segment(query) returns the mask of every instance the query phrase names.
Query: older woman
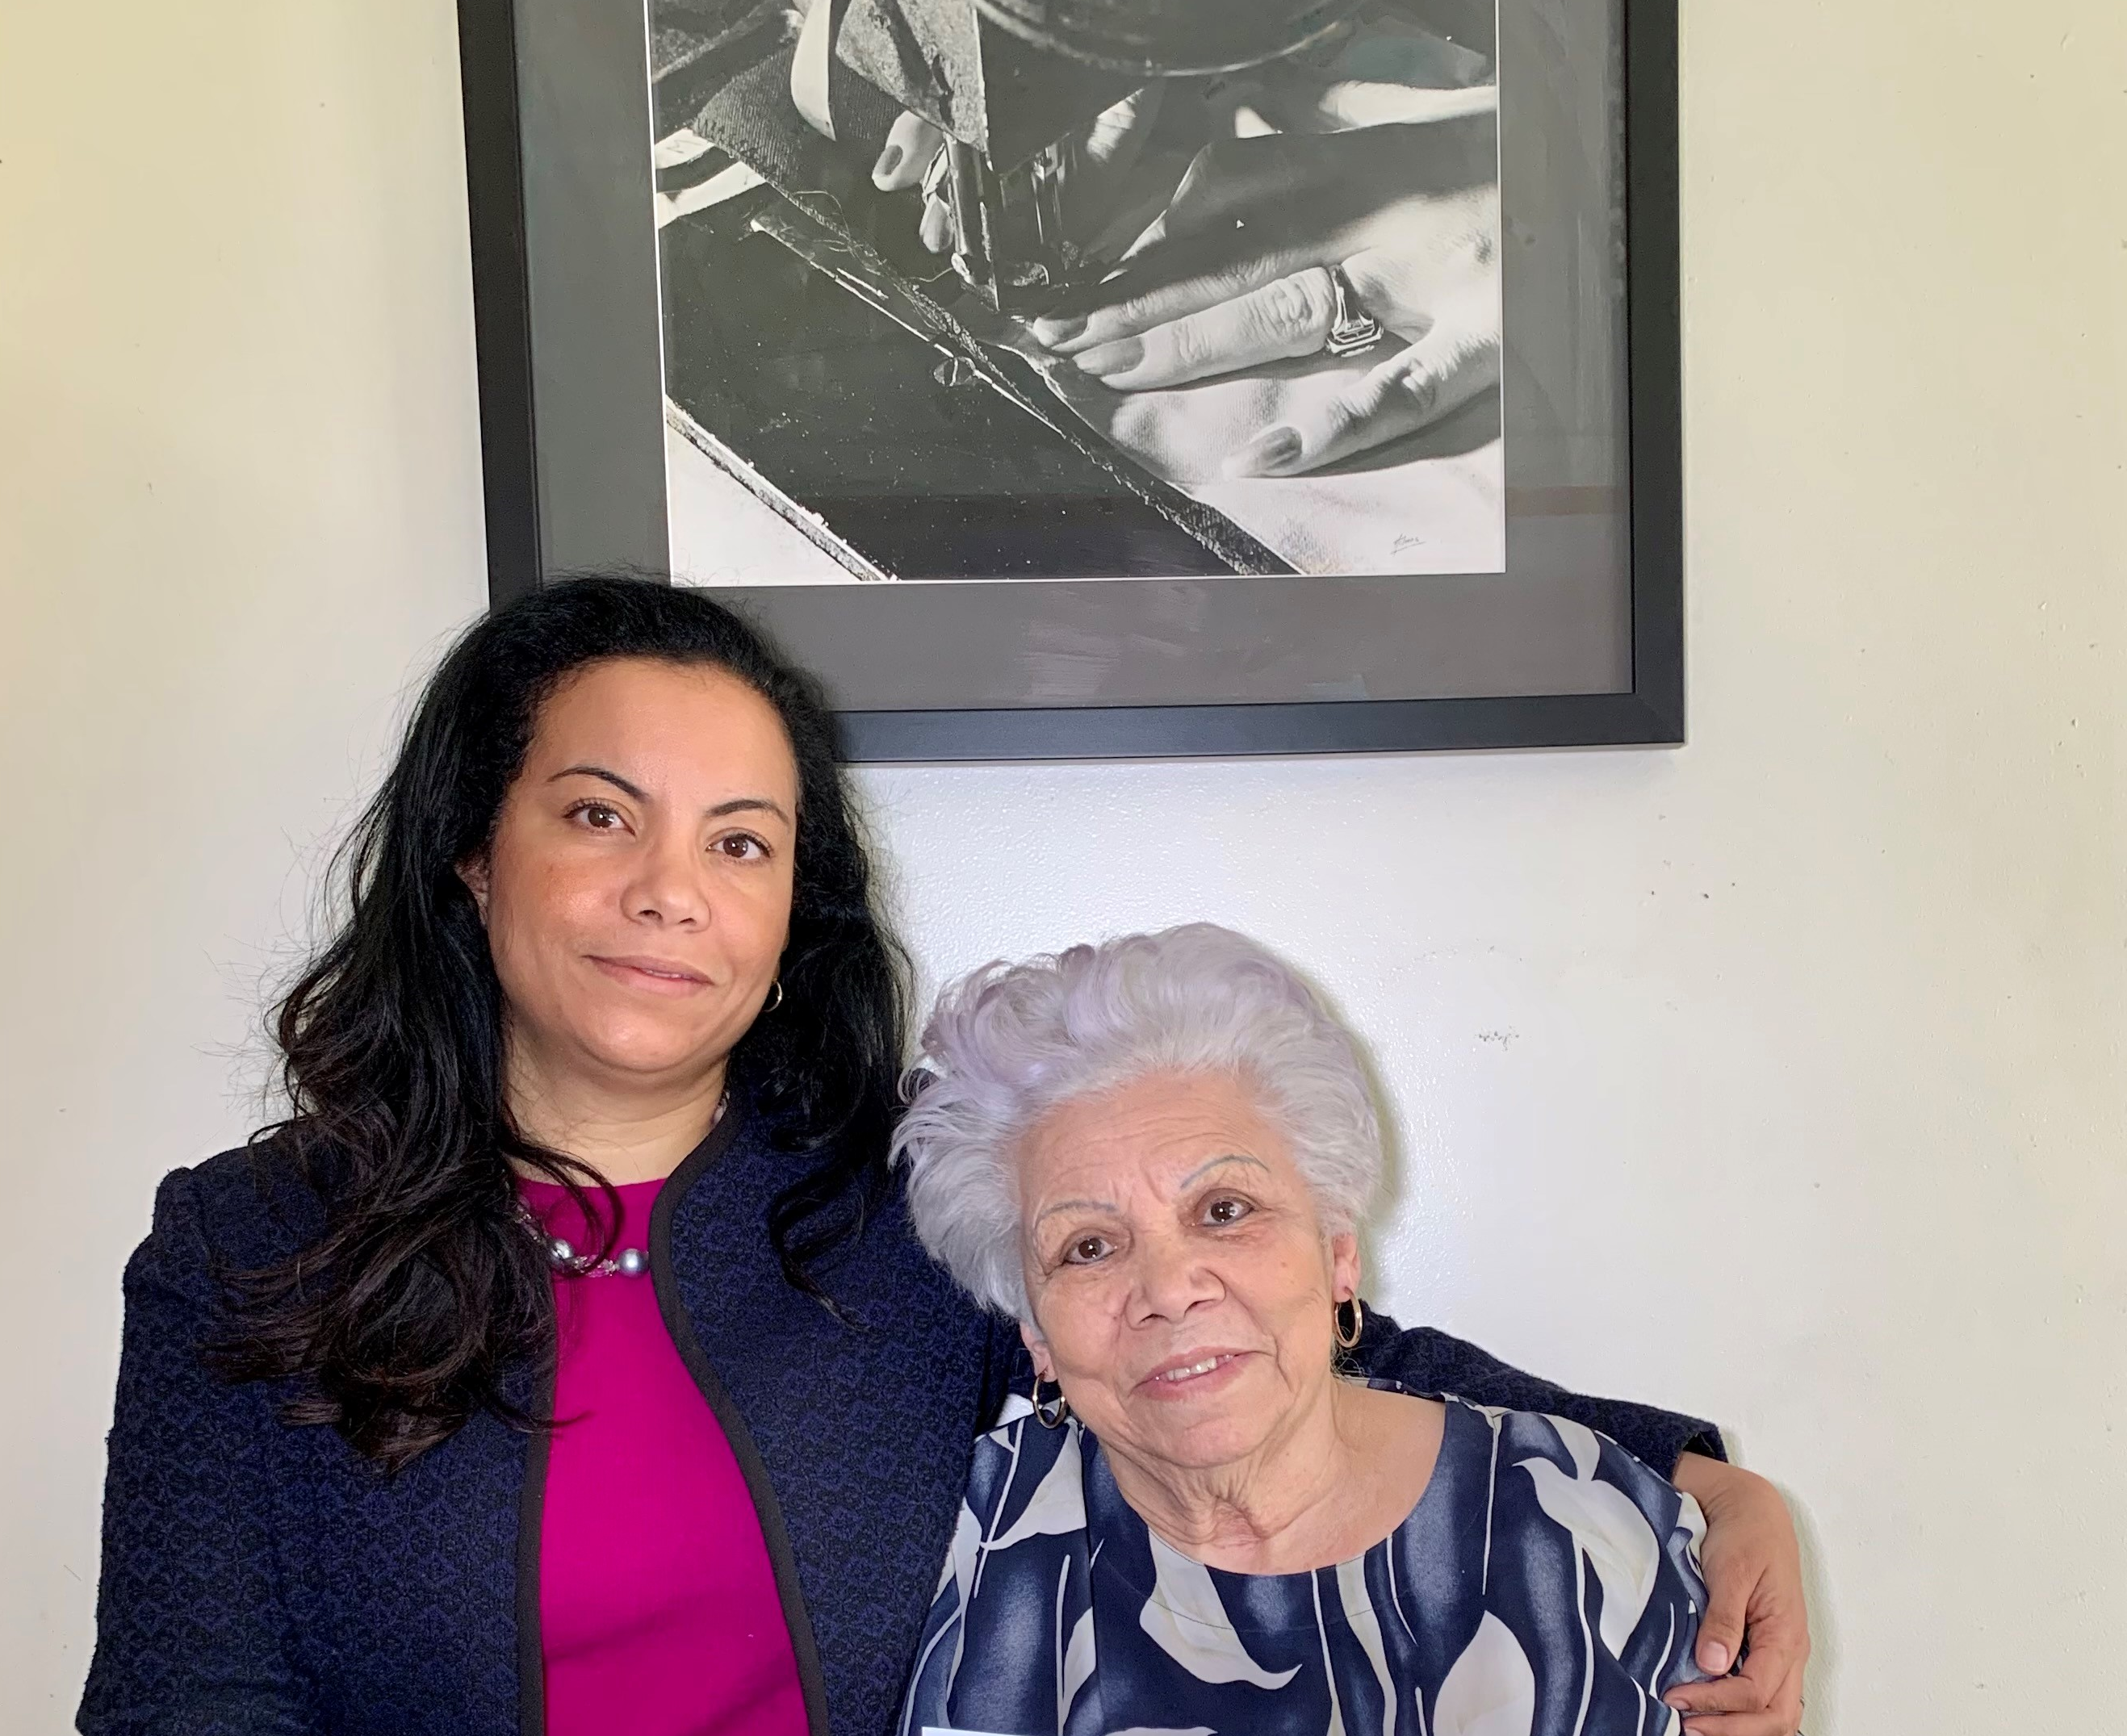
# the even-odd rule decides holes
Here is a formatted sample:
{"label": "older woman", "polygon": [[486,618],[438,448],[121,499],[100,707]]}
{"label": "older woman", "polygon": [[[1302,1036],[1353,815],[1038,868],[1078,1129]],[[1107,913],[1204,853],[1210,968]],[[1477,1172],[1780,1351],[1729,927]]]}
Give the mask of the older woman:
{"label": "older woman", "polygon": [[1696,1554],[1704,1527],[1697,1503],[1622,1449],[1576,1422],[1355,1379],[1343,1355],[1360,1340],[1358,1228],[1379,1185],[1382,1146],[1367,1081],[1349,1038],[1293,972],[1242,936],[1202,925],[978,972],[943,996],[926,1037],[931,1079],[897,1133],[917,1234],[976,1298],[1016,1318],[1040,1378],[1034,1408],[983,1438],[921,1650],[902,1725],[1026,1736],[1152,1730],[1587,1736],[1676,1728],[1663,1694],[1698,1677],[1691,1653],[1705,1595]]}

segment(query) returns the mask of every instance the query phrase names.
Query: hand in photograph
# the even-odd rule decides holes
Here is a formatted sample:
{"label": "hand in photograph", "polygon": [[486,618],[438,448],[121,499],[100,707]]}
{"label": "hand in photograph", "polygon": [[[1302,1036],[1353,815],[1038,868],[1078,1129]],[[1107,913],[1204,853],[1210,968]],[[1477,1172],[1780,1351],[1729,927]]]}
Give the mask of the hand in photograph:
{"label": "hand in photograph", "polygon": [[1171,387],[1315,354],[1325,349],[1339,323],[1371,319],[1406,344],[1343,391],[1311,407],[1301,420],[1264,429],[1228,462],[1229,475],[1283,476],[1312,471],[1423,428],[1499,380],[1501,318],[1495,116],[1482,112],[1417,125],[1385,125],[1326,135],[1275,135],[1221,142],[1201,151],[1164,214],[1137,243],[1118,272],[1088,294],[1092,307],[1035,322],[1034,337],[1089,376],[1123,393]]}
{"label": "hand in photograph", "polygon": [[[1106,221],[1116,194],[1132,171],[1159,115],[1163,85],[1153,83],[1130,95],[1100,116],[1080,136],[1077,174],[1071,184],[1065,221],[1074,234],[1092,233]],[[944,185],[935,171],[945,137],[936,125],[917,114],[904,112],[892,129],[872,170],[873,184],[883,193],[923,189],[919,232],[924,245],[933,253],[949,253],[954,244],[951,210]]]}

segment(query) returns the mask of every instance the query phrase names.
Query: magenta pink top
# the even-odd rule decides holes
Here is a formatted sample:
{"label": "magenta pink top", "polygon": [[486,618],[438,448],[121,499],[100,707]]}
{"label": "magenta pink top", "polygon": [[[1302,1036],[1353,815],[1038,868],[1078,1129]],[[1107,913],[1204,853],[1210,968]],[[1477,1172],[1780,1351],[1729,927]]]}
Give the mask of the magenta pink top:
{"label": "magenta pink top", "polygon": [[[808,1727],[794,1656],[756,1508],[729,1442],[666,1331],[650,1275],[555,1277],[560,1339],[552,1435],[545,1488],[539,1582],[548,1736],[803,1736]],[[552,1233],[589,1253],[601,1243],[561,1186],[523,1180],[522,1195]],[[613,1250],[648,1247],[651,1212],[661,1181],[618,1187],[623,1223]]]}

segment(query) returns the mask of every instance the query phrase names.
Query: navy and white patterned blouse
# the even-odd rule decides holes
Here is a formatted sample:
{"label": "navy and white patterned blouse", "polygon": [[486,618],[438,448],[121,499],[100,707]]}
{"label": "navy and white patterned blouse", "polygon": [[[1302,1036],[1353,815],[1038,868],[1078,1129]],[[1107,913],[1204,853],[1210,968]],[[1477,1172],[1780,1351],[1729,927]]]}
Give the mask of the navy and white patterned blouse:
{"label": "navy and white patterned blouse", "polygon": [[899,1730],[1033,1736],[1657,1736],[1681,1727],[1660,1695],[1699,1676],[1690,1657],[1705,1594],[1696,1558],[1704,1525],[1697,1504],[1620,1447],[1575,1422],[1532,1413],[1485,1409],[1449,1397],[1438,1464],[1419,1503],[1392,1535],[1357,1559],[1305,1573],[1246,1576],[1195,1563],[1160,1540],[1122,1498],[1098,1442],[1074,1420],[1053,1431],[1022,1415],[980,1440],[954,1542],[927,1623]]}

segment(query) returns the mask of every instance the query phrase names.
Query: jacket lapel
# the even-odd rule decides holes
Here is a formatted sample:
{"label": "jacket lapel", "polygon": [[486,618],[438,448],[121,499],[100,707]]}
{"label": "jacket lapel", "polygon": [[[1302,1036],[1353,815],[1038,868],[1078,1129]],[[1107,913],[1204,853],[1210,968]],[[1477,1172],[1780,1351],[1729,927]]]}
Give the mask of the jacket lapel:
{"label": "jacket lapel", "polygon": [[666,1186],[653,1227],[651,1256],[675,1342],[718,1414],[753,1490],[804,1682],[809,1717],[819,1736],[866,1736],[890,1729],[956,1514],[981,1419],[992,1325],[925,1256],[911,1235],[898,1190],[822,1274],[843,1317],[789,1286],[767,1237],[767,1208],[803,1161],[775,1151],[767,1126],[735,1106],[719,1140],[698,1152]]}

